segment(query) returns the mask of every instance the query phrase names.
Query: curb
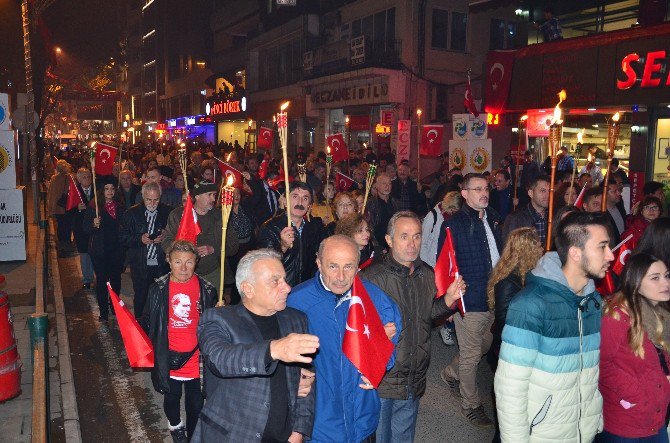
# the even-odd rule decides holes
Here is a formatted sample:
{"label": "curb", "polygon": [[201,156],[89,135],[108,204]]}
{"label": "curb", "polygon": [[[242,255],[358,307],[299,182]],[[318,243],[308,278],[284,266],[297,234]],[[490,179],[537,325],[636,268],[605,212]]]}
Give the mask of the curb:
{"label": "curb", "polygon": [[[79,443],[82,441],[81,434],[70,353],[69,339],[59,272],[57,254],[53,237],[49,241],[49,255],[50,275],[53,285],[53,291],[58,342],[59,346],[59,368],[61,387],[63,416],[65,437],[67,442]],[[55,232],[53,229],[53,221],[50,219],[49,224],[51,232]]]}

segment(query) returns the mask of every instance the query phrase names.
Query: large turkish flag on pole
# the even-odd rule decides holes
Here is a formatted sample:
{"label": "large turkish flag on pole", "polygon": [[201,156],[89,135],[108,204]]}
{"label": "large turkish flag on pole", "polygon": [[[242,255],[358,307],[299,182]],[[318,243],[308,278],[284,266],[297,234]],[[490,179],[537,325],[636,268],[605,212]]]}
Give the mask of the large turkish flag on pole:
{"label": "large turkish flag on pole", "polygon": [[346,192],[354,185],[354,180],[350,177],[340,172],[337,172],[336,177],[335,185],[338,192]]}
{"label": "large turkish flag on pole", "polygon": [[488,51],[487,56],[485,78],[485,93],[486,103],[485,110],[490,113],[501,113],[505,111],[506,106],[509,94],[516,50]]}
{"label": "large turkish flag on pole", "polygon": [[388,338],[379,315],[360,278],[356,276],[353,284],[342,348],[344,354],[352,363],[370,382],[376,389],[386,372],[386,367],[393,353],[394,345]]}
{"label": "large turkish flag on pole", "polygon": [[444,127],[441,125],[423,125],[421,135],[420,154],[425,156],[438,157],[442,152],[442,140],[444,131]]}
{"label": "large turkish flag on pole", "polygon": [[339,133],[327,136],[327,143],[330,148],[332,156],[332,160],[335,162],[345,161],[349,158],[349,154],[347,145],[345,143],[344,138],[342,133]]}
{"label": "large turkish flag on pole", "polygon": [[136,368],[150,368],[154,366],[154,352],[152,344],[149,338],[145,332],[140,326],[134,316],[117,294],[113,291],[109,282],[107,282],[108,292],[110,296],[128,358],[131,367]]}
{"label": "large turkish flag on pole", "polygon": [[95,154],[95,171],[97,175],[112,175],[113,167],[118,150],[118,148],[98,142],[94,145],[96,149]]}

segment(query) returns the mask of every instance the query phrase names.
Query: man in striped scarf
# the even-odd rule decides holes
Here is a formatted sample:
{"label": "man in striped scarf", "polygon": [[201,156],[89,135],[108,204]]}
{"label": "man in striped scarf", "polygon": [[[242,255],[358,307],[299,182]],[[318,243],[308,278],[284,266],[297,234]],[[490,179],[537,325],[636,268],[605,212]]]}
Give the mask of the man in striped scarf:
{"label": "man in striped scarf", "polygon": [[148,182],[141,187],[142,202],[131,207],[124,215],[120,232],[121,243],[127,250],[128,263],[130,267],[134,293],[134,313],[137,318],[141,317],[144,307],[149,287],[156,279],[168,271],[164,253],[160,245],[163,238],[163,231],[166,227],[169,214],[172,208],[160,202],[161,196],[161,188],[157,183]]}

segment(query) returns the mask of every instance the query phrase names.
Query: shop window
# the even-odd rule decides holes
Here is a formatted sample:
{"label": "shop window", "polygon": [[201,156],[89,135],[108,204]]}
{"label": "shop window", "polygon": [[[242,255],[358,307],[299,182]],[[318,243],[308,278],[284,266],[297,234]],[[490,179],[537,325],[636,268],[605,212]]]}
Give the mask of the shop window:
{"label": "shop window", "polygon": [[459,12],[443,10],[444,9],[432,9],[431,34],[431,47],[439,49],[448,49],[456,51],[465,51],[467,47],[467,14]]}
{"label": "shop window", "polygon": [[659,118],[657,121],[655,146],[655,150],[653,176],[653,180],[668,184],[670,183],[669,173],[670,161],[670,118]]}

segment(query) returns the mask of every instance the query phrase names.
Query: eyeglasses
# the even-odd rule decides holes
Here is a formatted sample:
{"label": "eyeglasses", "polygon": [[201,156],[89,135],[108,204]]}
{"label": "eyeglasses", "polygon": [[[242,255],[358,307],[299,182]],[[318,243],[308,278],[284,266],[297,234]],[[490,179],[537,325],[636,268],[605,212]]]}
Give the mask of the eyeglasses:
{"label": "eyeglasses", "polygon": [[490,192],[490,189],[487,187],[479,187],[475,188],[465,188],[465,190],[469,190],[474,191],[479,193],[484,192]]}
{"label": "eyeglasses", "polygon": [[647,205],[642,208],[645,209],[649,211],[660,211],[660,208],[658,206],[654,205]]}

